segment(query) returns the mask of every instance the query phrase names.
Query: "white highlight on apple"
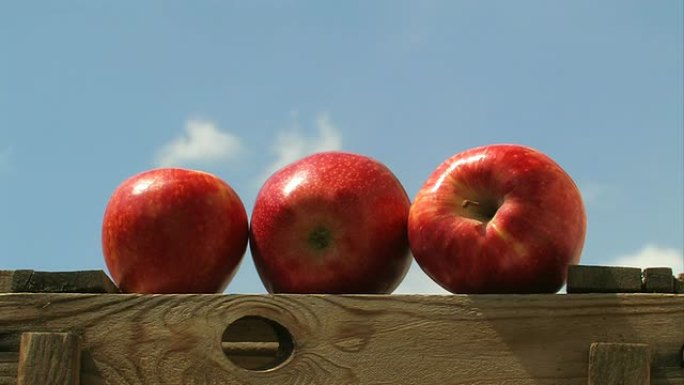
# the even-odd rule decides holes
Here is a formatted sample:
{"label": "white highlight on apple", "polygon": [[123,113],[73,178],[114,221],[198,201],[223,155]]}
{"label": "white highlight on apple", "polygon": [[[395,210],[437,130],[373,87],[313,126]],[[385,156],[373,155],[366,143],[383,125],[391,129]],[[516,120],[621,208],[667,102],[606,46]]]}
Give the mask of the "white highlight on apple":
{"label": "white highlight on apple", "polygon": [[149,178],[151,179],[146,179],[142,180],[135,184],[132,190],[133,195],[138,195],[145,192],[154,181],[154,179]]}
{"label": "white highlight on apple", "polygon": [[306,181],[306,173],[298,173],[286,184],[283,190],[284,194],[287,196],[291,194],[305,179]]}
{"label": "white highlight on apple", "polygon": [[485,158],[487,156],[484,154],[478,154],[465,158],[464,158],[452,163],[444,173],[440,177],[431,190],[433,193],[437,191],[443,183],[445,178],[453,172],[457,168],[464,164],[479,161]]}

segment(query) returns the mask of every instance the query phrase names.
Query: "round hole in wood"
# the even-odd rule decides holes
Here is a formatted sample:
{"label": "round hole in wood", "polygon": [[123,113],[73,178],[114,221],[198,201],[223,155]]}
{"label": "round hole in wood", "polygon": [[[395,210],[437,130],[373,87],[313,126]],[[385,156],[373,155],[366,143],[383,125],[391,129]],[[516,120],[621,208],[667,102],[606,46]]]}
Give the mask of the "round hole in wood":
{"label": "round hole in wood", "polygon": [[239,319],[230,324],[223,333],[221,346],[224,353],[231,362],[240,367],[248,370],[263,371],[275,368],[285,362],[292,354],[294,350],[294,343],[291,335],[287,329],[277,322],[260,316],[247,316]]}

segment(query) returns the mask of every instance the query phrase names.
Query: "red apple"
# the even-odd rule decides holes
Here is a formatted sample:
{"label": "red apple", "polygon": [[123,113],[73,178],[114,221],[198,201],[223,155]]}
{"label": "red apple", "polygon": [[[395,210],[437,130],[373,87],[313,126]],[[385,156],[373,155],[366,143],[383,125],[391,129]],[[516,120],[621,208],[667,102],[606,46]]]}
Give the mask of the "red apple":
{"label": "red apple", "polygon": [[216,176],[200,171],[172,168],[162,168],[143,172],[124,181],[114,192],[107,206],[103,219],[102,240],[103,253],[110,274],[122,291],[144,293],[214,293],[223,291],[235,273],[246,250],[248,235],[247,215],[241,200],[231,187]]}
{"label": "red apple", "polygon": [[434,281],[453,293],[555,293],[564,285],[568,265],[578,263],[585,239],[586,225],[586,214],[579,190],[569,175],[553,160],[539,151],[524,146],[503,144],[474,148],[452,156],[437,167],[419,191],[410,210],[408,227],[411,250],[418,264]]}
{"label": "red apple", "polygon": [[279,170],[268,179],[259,191],[251,217],[250,248],[258,272],[267,290],[274,293],[391,293],[403,279],[411,262],[408,246],[407,223],[410,201],[401,183],[389,169],[378,161],[365,156],[343,152],[322,152],[301,159]]}

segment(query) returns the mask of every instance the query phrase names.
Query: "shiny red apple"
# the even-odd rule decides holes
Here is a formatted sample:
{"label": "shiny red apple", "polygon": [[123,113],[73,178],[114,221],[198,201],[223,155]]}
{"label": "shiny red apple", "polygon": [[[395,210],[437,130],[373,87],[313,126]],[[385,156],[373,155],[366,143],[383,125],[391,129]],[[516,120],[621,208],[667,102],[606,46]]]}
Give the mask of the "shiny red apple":
{"label": "shiny red apple", "polygon": [[408,223],[410,246],[417,263],[434,281],[453,293],[555,293],[564,285],[568,265],[579,263],[586,232],[586,213],[579,190],[569,175],[552,159],[539,151],[525,146],[500,144],[474,148],[452,156],[436,168],[419,191],[411,207]]}
{"label": "shiny red apple", "polygon": [[214,175],[201,171],[173,168],[161,168],[140,173],[126,180],[116,188],[107,205],[102,225],[102,245],[105,261],[112,278],[122,291],[142,293],[216,293],[224,290],[236,271],[246,250],[248,238],[248,225],[246,211],[239,197],[229,185]]}
{"label": "shiny red apple", "polygon": [[288,165],[276,172],[265,182],[257,196],[251,218],[250,249],[258,272],[267,290],[274,293],[391,293],[403,279],[411,262],[407,234],[407,221],[410,201],[401,183],[386,166],[375,160],[362,155],[344,152],[321,152],[306,157]]}

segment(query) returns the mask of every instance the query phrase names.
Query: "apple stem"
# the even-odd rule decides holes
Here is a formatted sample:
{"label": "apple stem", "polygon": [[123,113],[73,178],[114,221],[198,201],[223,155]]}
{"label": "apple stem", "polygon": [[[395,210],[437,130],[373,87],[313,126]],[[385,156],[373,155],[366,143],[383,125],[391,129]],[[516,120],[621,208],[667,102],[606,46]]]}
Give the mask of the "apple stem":
{"label": "apple stem", "polygon": [[468,199],[464,199],[462,203],[462,207],[465,208],[466,208],[471,205],[478,206],[478,207],[481,206],[481,203],[477,201],[473,201]]}
{"label": "apple stem", "polygon": [[495,215],[500,206],[501,205],[490,200],[478,201],[464,199],[461,205],[464,211],[463,215],[470,218],[479,220],[483,222],[487,222],[491,220]]}

